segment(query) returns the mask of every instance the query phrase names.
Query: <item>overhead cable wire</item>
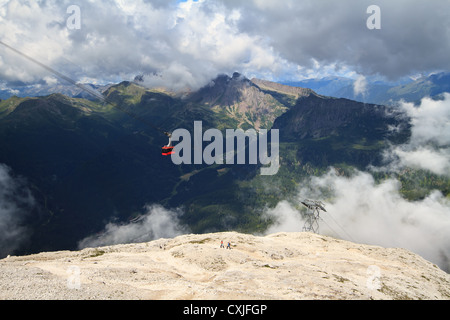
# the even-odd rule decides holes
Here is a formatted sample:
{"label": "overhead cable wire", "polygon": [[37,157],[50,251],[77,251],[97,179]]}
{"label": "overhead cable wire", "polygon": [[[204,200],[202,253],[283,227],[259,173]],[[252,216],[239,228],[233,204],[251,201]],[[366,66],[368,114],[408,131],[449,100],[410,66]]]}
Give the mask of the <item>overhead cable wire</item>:
{"label": "overhead cable wire", "polygon": [[[356,242],[353,238],[339,223],[330,215],[329,215],[331,220],[333,220],[333,221],[345,234],[351,241]],[[326,224],[326,222],[322,219],[322,222],[323,220]],[[328,223],[327,225],[329,226]]]}

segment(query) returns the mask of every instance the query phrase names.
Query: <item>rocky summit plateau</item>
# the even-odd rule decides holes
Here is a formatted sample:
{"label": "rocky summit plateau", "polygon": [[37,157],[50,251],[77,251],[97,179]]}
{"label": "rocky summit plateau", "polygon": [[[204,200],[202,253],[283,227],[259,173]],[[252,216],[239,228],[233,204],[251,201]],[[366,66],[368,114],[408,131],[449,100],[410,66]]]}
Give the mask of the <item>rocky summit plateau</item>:
{"label": "rocky summit plateau", "polygon": [[201,299],[216,300],[243,299],[250,300],[307,299],[370,300],[414,299],[450,300],[450,276],[432,263],[407,250],[399,248],[390,248],[354,243],[325,236],[305,232],[291,233],[278,233],[265,236],[258,236],[233,232],[183,235],[169,239],[161,239],[143,243],[118,245],[84,249],[79,251],[64,251],[46,252],[25,256],[10,256],[0,261],[0,299],[22,299],[39,300],[80,299],[111,300],[128,299],[177,300]]}

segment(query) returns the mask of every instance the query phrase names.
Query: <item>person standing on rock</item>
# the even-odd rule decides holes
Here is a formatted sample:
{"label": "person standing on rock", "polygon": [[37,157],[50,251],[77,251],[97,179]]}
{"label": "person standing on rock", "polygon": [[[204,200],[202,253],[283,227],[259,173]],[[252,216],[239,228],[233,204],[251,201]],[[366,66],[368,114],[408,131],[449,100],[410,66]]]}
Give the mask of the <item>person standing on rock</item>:
{"label": "person standing on rock", "polygon": [[231,245],[229,241],[227,244],[227,249],[230,249],[231,251]]}
{"label": "person standing on rock", "polygon": [[223,241],[222,239],[221,242],[220,248],[224,248]]}

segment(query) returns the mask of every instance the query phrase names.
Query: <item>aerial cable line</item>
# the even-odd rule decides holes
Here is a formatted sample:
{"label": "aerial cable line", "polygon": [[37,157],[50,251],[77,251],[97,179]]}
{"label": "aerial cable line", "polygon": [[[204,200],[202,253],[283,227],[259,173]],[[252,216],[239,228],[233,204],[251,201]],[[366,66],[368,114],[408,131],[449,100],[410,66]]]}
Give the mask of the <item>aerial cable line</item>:
{"label": "aerial cable line", "polygon": [[337,234],[335,235],[341,238],[343,238],[340,234],[339,232],[338,232],[333,228],[321,217],[319,217],[320,220],[325,223],[332,232],[334,232],[334,234]]}
{"label": "aerial cable line", "polygon": [[37,60],[14,48],[0,40],[0,44],[26,59],[36,64],[60,78],[66,81],[88,93],[104,102],[105,103],[109,104],[133,118],[137,120],[170,137],[170,133],[162,129],[148,121],[139,117],[135,114],[129,111],[122,108],[102,94],[97,91],[87,87],[77,82],[69,77],[46,65]]}
{"label": "aerial cable line", "polygon": [[[329,215],[331,219],[346,235],[349,239],[350,240],[354,242],[356,242],[350,234],[330,215]],[[323,220],[326,224],[326,222],[322,219],[322,222]],[[327,225],[329,226],[328,223]]]}

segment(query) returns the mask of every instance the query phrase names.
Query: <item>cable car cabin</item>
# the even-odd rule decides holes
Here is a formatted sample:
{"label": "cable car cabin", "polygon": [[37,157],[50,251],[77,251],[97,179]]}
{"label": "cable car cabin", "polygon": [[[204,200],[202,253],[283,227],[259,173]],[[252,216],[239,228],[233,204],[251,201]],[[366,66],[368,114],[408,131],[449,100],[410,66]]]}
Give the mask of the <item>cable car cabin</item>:
{"label": "cable car cabin", "polygon": [[163,146],[162,149],[162,154],[163,156],[167,156],[172,154],[174,153],[173,150],[174,147],[172,146]]}

